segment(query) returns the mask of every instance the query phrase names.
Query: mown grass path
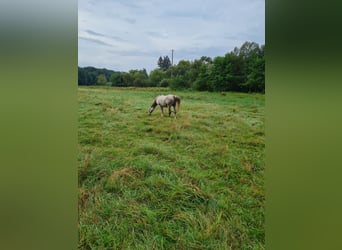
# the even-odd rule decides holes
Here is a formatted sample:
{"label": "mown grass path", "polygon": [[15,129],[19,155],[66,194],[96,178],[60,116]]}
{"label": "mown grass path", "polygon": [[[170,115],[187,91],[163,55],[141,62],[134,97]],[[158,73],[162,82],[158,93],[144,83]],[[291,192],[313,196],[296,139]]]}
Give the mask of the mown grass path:
{"label": "mown grass path", "polygon": [[[79,249],[264,249],[265,242],[264,209],[265,196],[264,192],[265,148],[264,121],[264,95],[254,94],[228,93],[187,92],[148,88],[140,89],[97,88],[79,87],[79,211]],[[148,109],[156,94],[176,94],[181,97],[181,109],[176,118],[160,117],[159,107],[149,117]]]}

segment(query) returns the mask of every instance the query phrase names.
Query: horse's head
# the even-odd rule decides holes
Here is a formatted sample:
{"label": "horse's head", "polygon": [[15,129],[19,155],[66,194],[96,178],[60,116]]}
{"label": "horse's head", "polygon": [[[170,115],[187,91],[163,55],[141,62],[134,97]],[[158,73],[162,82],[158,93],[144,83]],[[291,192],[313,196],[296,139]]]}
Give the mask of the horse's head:
{"label": "horse's head", "polygon": [[155,99],[154,101],[151,105],[149,109],[149,115],[151,115],[151,114],[154,110],[157,105],[156,100]]}
{"label": "horse's head", "polygon": [[155,107],[151,106],[149,110],[149,114],[150,114],[154,111]]}

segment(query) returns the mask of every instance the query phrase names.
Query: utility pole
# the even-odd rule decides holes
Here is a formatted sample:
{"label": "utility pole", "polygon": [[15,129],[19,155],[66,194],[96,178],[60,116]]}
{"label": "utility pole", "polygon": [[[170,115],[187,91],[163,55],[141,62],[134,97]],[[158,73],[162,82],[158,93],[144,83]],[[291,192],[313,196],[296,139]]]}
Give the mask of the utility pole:
{"label": "utility pole", "polygon": [[171,66],[173,66],[173,54],[174,50],[172,48],[172,53]]}
{"label": "utility pole", "polygon": [[173,73],[172,75],[173,67],[173,54],[174,50],[172,48],[171,52],[172,50],[171,64],[171,78],[173,78]]}

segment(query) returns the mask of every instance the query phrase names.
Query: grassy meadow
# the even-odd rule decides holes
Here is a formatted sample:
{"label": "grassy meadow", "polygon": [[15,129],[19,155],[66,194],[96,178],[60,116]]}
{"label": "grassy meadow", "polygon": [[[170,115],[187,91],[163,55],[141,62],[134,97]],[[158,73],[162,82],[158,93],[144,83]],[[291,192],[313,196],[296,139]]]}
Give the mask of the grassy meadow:
{"label": "grassy meadow", "polygon": [[[192,92],[153,88],[144,88],[78,87],[79,115],[79,152],[78,156],[79,188],[79,249],[265,249],[265,228],[264,207],[265,199],[264,180],[265,174],[264,95],[257,94]],[[181,99],[181,108],[176,119],[169,117],[165,108],[165,117],[161,117],[158,106],[150,117],[147,111],[155,96],[169,93],[177,94]]]}

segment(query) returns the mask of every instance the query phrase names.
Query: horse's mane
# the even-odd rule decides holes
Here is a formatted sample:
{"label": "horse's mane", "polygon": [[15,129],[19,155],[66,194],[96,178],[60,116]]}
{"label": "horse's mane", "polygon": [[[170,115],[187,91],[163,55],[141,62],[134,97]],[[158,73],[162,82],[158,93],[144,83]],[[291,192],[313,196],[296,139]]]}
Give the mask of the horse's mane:
{"label": "horse's mane", "polygon": [[159,97],[156,97],[151,105],[152,106],[154,107],[158,105],[157,102],[157,98]]}

